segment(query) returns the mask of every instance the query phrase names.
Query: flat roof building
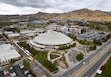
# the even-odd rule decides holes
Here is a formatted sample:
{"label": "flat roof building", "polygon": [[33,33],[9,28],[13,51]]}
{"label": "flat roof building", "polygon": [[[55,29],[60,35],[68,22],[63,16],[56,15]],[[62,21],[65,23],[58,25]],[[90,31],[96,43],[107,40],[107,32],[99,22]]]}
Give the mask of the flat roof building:
{"label": "flat roof building", "polygon": [[20,55],[14,48],[11,44],[3,44],[1,45],[0,46],[0,65],[2,65],[6,64],[12,59],[17,59],[21,56]]}
{"label": "flat roof building", "polygon": [[19,33],[15,33],[11,31],[5,31],[4,33],[6,34],[9,39],[19,39],[20,35]]}

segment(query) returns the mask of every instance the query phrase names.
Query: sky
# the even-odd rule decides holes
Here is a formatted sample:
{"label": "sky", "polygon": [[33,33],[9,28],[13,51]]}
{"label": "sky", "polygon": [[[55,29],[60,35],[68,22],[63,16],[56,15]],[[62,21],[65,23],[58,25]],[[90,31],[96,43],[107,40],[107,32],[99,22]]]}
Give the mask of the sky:
{"label": "sky", "polygon": [[33,14],[39,12],[54,13],[60,13],[72,11],[80,9],[87,8],[93,10],[98,10],[107,11],[111,11],[111,0],[0,0],[0,14],[5,15],[20,14],[20,15],[25,14]]}

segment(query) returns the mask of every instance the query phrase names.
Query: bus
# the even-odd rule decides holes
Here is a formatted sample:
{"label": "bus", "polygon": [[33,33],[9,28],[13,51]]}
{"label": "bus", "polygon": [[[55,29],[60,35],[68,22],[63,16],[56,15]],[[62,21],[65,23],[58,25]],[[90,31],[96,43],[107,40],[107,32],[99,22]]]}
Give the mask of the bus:
{"label": "bus", "polygon": [[28,56],[28,60],[33,61],[34,61],[34,58],[32,56]]}

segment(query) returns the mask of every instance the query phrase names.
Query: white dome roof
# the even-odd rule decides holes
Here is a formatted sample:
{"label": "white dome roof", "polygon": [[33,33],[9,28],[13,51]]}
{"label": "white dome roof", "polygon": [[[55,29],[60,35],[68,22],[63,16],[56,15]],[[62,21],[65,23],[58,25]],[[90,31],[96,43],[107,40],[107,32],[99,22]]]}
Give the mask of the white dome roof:
{"label": "white dome roof", "polygon": [[73,41],[72,40],[72,39],[65,35],[61,33],[54,31],[48,31],[48,32],[41,34],[37,36],[33,39],[33,43],[34,42],[38,44],[49,45],[58,45],[67,44]]}

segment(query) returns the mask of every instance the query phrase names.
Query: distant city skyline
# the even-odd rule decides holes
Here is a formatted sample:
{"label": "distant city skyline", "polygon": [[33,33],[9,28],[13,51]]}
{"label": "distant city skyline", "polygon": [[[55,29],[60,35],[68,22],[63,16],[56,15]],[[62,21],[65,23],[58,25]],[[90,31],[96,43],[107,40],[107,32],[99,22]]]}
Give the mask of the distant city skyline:
{"label": "distant city skyline", "polygon": [[111,0],[0,0],[0,14],[2,15],[6,15],[21,14],[19,15],[26,14],[33,14],[39,12],[54,13],[60,13],[72,11],[79,9],[87,8],[93,10],[98,10],[107,11],[111,11]]}

